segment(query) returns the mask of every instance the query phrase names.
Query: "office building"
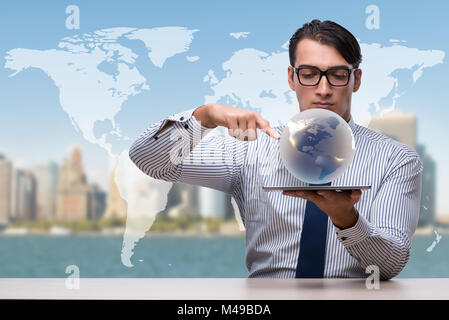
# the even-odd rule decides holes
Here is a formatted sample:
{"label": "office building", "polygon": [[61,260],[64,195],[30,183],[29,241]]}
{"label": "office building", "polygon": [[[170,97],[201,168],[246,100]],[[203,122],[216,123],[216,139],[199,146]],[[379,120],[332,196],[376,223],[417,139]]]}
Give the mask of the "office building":
{"label": "office building", "polygon": [[50,161],[46,163],[39,164],[33,167],[33,172],[36,179],[37,185],[37,220],[51,220],[55,218],[56,214],[56,199],[58,180],[58,167],[56,163]]}
{"label": "office building", "polygon": [[106,192],[102,191],[98,185],[94,183],[91,187],[92,194],[90,203],[91,205],[90,209],[88,213],[88,219],[99,219],[103,217],[105,213],[106,205],[106,199],[107,195]]}
{"label": "office building", "polygon": [[423,164],[422,183],[422,188],[421,207],[419,220],[418,225],[419,227],[423,227],[435,224],[436,214],[436,176],[436,163],[430,156],[426,151],[424,145],[418,144],[417,147],[417,151]]}
{"label": "office building", "polygon": [[164,210],[169,217],[174,218],[183,215],[198,216],[200,215],[200,211],[198,207],[198,187],[193,185],[180,183],[175,183],[169,193],[166,210]]}
{"label": "office building", "polygon": [[126,219],[127,211],[126,202],[122,198],[119,191],[118,187],[115,181],[115,173],[113,170],[110,175],[109,182],[109,188],[108,192],[107,197],[106,211],[104,215],[105,218],[109,218]]}
{"label": "office building", "polygon": [[19,169],[13,169],[12,188],[12,197],[11,206],[10,221],[27,221],[36,219],[36,193],[37,185],[36,180],[32,172]]}
{"label": "office building", "polygon": [[368,127],[376,131],[384,134],[391,137],[396,140],[408,145],[415,149],[416,149],[416,139],[417,125],[416,116],[412,114],[408,114],[400,110],[394,110],[377,117],[373,117],[370,122]]}
{"label": "office building", "polygon": [[222,219],[225,219],[227,212],[226,195],[224,192],[218,191],[214,189],[202,187],[199,187],[198,195],[200,214],[204,217],[214,217]]}
{"label": "office building", "polygon": [[88,184],[82,163],[82,157],[81,152],[78,148],[74,148],[69,159],[65,159],[60,168],[59,173],[59,177],[57,190],[56,213],[56,219],[59,220],[73,221],[97,218],[103,214],[104,208],[105,195],[100,192],[98,187]]}
{"label": "office building", "polygon": [[423,164],[422,181],[422,189],[420,215],[418,225],[418,227],[423,227],[434,224],[434,220],[436,215],[436,169],[436,165],[432,158],[425,151],[425,146],[416,143],[417,129],[417,123],[416,116],[412,114],[407,114],[399,110],[395,110],[378,117],[373,117],[368,127],[374,130],[390,137],[400,142],[408,145],[415,149],[419,155],[420,159]]}
{"label": "office building", "polygon": [[5,224],[9,221],[9,218],[11,214],[11,202],[12,172],[12,164],[8,161],[4,155],[0,154],[0,225]]}

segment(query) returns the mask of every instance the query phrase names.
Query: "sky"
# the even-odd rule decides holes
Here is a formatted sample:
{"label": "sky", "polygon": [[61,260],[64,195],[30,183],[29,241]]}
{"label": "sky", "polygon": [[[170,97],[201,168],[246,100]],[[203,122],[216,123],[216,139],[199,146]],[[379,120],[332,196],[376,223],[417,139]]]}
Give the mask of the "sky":
{"label": "sky", "polygon": [[[391,40],[402,40],[405,46],[422,50],[439,50],[449,53],[449,23],[447,16],[449,5],[446,1],[432,1],[432,6],[423,1],[252,1],[177,1],[15,1],[0,11],[0,27],[4,31],[1,37],[0,49],[0,151],[17,165],[26,167],[46,160],[63,161],[72,146],[79,146],[83,152],[83,159],[89,179],[106,188],[108,155],[102,148],[85,140],[72,124],[68,116],[61,108],[58,89],[44,72],[30,69],[10,78],[11,70],[3,68],[4,58],[10,49],[23,48],[44,50],[56,48],[62,38],[106,28],[119,27],[148,28],[168,26],[181,26],[191,29],[198,29],[190,48],[190,56],[200,56],[200,64],[178,72],[193,73],[200,79],[210,69],[218,70],[234,51],[244,48],[254,48],[268,52],[275,52],[288,40],[293,32],[305,22],[314,18],[334,20],[347,28],[363,43],[392,44]],[[444,179],[449,177],[449,156],[447,146],[449,132],[446,128],[449,117],[449,104],[446,98],[449,69],[445,60],[442,65],[424,70],[423,76],[396,101],[396,107],[410,113],[416,114],[418,121],[417,141],[426,145],[428,153],[437,161],[438,185],[444,186]],[[158,81],[150,80],[150,87],[166,89],[146,92],[131,98],[123,105],[123,111],[116,118],[132,140],[149,125],[164,117],[202,104],[210,89],[201,83],[191,84],[182,74],[175,79],[171,76],[176,65],[168,63],[160,70],[141,60],[145,76],[157,75]],[[66,29],[66,8],[70,5],[76,5],[80,11],[80,28],[75,30]],[[370,4],[379,7],[379,29],[368,29],[365,22],[369,15],[365,11]],[[437,199],[437,209],[440,214],[449,214],[449,201],[443,196],[441,187]],[[249,32],[248,36],[236,39],[228,34],[236,32]],[[150,110],[145,106],[150,100],[161,106]]]}

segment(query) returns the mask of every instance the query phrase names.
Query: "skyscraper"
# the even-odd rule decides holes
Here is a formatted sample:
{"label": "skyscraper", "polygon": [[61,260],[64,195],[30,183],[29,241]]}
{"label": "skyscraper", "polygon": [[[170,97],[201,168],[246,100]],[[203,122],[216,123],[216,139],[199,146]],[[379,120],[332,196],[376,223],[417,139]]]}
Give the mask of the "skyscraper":
{"label": "skyscraper", "polygon": [[419,219],[418,226],[422,227],[432,225],[434,224],[436,216],[436,176],[436,163],[430,156],[426,151],[424,145],[418,144],[417,147],[417,151],[423,164],[422,183],[422,188],[421,207]]}
{"label": "skyscraper", "polygon": [[416,139],[417,125],[416,116],[413,114],[407,114],[401,110],[393,110],[381,116],[373,117],[370,122],[368,127],[376,131],[384,134],[391,137],[396,140],[408,145],[416,149]]}
{"label": "skyscraper", "polygon": [[36,178],[37,186],[37,219],[42,220],[50,220],[55,218],[56,212],[56,197],[58,181],[58,167],[56,163],[49,161],[49,162],[36,165],[32,170]]}
{"label": "skyscraper", "polygon": [[[200,216],[200,211],[198,205],[198,187],[194,185],[179,183],[173,184],[173,185],[173,186],[171,191],[175,190],[176,194],[176,202],[168,201],[166,209],[167,215],[171,217],[176,217],[181,215],[188,214],[194,216]],[[171,194],[173,195],[173,191]]]}
{"label": "skyscraper", "polygon": [[109,188],[108,192],[107,197],[106,211],[104,215],[105,218],[112,218],[125,219],[127,213],[126,206],[126,202],[122,198],[120,194],[119,190],[115,181],[115,173],[113,170],[110,175],[109,182]]}
{"label": "skyscraper", "polygon": [[36,180],[32,172],[19,169],[13,169],[12,188],[12,200],[11,209],[10,220],[14,221],[35,220],[36,218],[36,191],[37,187]]}
{"label": "skyscraper", "polygon": [[11,195],[12,173],[12,166],[10,162],[6,158],[4,155],[0,154],[0,224],[6,224],[9,220],[11,212]]}
{"label": "skyscraper", "polygon": [[199,207],[201,216],[206,217],[215,217],[225,219],[227,206],[226,201],[226,193],[209,188],[203,187],[199,187],[198,193]]}
{"label": "skyscraper", "polygon": [[407,114],[400,110],[394,110],[382,116],[372,118],[368,127],[392,138],[402,143],[409,145],[417,151],[423,164],[421,206],[418,227],[423,227],[434,223],[436,212],[436,165],[432,158],[425,151],[425,146],[416,143],[416,137],[417,125],[416,116],[412,114]]}
{"label": "skyscraper", "polygon": [[174,217],[185,214],[198,215],[205,217],[214,217],[226,220],[234,218],[234,209],[231,202],[231,195],[212,189],[195,185],[179,183],[174,183],[168,194],[167,203],[166,208],[159,214]]}
{"label": "skyscraper", "polygon": [[91,184],[91,192],[92,192],[90,204],[91,205],[90,209],[88,213],[88,219],[98,219],[104,216],[106,205],[106,193],[100,189],[100,188],[97,184],[93,184],[92,186]]}
{"label": "skyscraper", "polygon": [[87,183],[87,179],[83,169],[81,152],[78,148],[74,148],[69,159],[66,159],[61,166],[59,172],[59,178],[57,190],[56,219],[61,220],[67,220],[71,221],[78,220],[82,220],[96,217],[98,213],[91,211],[98,206],[92,202],[97,200],[95,196],[95,187]]}

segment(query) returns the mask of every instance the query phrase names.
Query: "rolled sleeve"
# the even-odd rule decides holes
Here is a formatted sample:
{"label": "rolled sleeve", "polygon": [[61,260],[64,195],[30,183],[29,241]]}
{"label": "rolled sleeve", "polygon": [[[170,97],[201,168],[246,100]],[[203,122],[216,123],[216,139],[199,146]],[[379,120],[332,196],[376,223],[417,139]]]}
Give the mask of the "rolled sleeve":
{"label": "rolled sleeve", "polygon": [[[191,109],[168,117],[153,125],[140,135],[132,145],[129,152],[130,158],[141,171],[154,178],[172,182],[186,183],[216,189],[230,194],[240,178],[240,172],[247,150],[247,142],[237,140],[229,136],[218,136],[204,137],[213,129],[202,126],[193,115],[195,109]],[[173,125],[160,132],[158,131],[165,126],[168,121],[174,121]]]}

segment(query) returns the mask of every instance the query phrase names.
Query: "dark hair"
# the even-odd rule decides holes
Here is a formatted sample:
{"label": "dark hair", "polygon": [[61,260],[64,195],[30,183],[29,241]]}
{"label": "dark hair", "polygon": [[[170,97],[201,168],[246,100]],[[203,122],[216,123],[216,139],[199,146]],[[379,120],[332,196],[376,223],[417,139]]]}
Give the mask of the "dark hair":
{"label": "dark hair", "polygon": [[306,23],[294,33],[289,42],[289,57],[291,66],[294,66],[296,58],[296,51],[297,43],[305,38],[317,41],[322,44],[332,46],[341,54],[343,58],[355,68],[358,68],[362,60],[361,50],[357,40],[349,31],[340,25],[332,21],[327,20],[322,22],[316,19],[308,23]]}

